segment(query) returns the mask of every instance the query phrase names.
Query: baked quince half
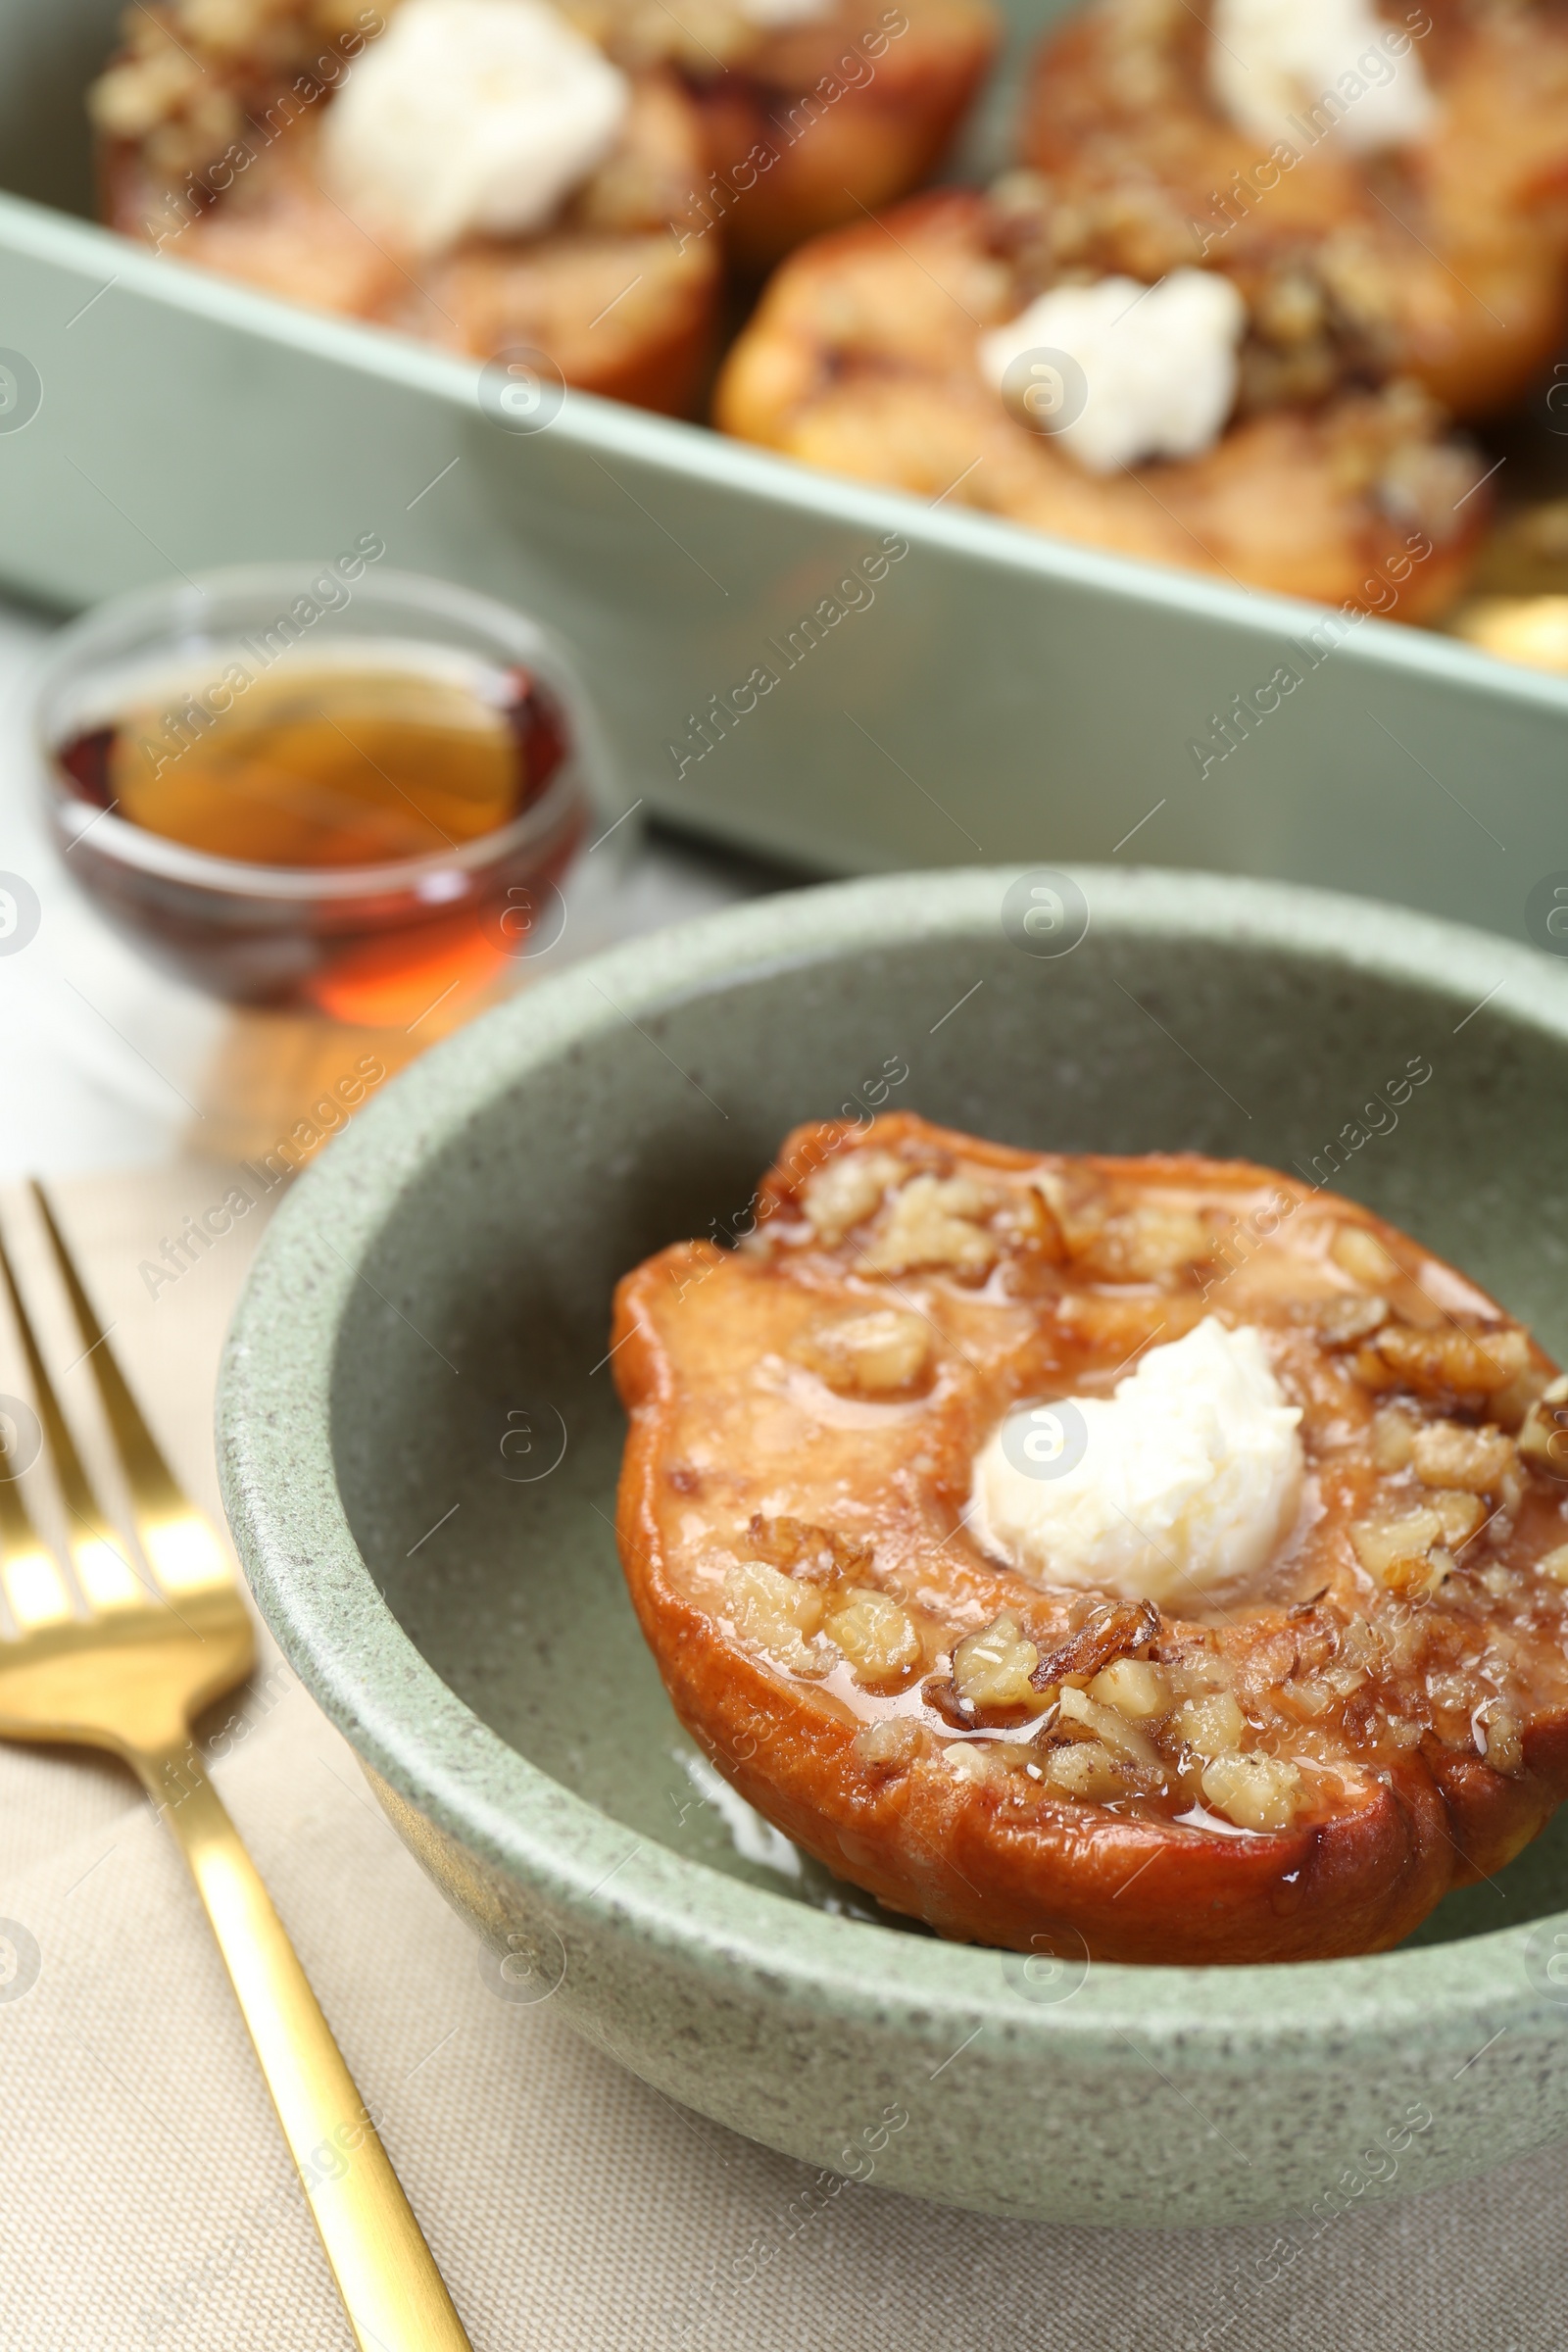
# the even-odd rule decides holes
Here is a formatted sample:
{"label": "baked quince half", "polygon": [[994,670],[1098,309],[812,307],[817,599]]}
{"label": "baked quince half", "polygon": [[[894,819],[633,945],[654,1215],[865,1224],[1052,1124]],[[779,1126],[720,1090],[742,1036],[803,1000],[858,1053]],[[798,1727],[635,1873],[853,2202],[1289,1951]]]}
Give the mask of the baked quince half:
{"label": "baked quince half", "polygon": [[1019,160],[1048,177],[1055,197],[1061,264],[1154,275],[1198,259],[1234,276],[1255,309],[1279,318],[1299,369],[1330,342],[1351,340],[1377,371],[1416,377],[1455,416],[1484,416],[1522,397],[1552,363],[1568,323],[1568,8],[1563,1],[1379,0],[1087,0],[1054,24],[1037,52],[1020,124]]}
{"label": "baked quince half", "polygon": [[802,245],[776,271],[719,372],[712,413],[719,429],[823,469],[980,511],[1081,544],[1360,612],[1419,622],[1444,612],[1464,585],[1488,520],[1484,464],[1416,384],[1368,375],[1348,347],[1323,337],[1302,366],[1292,317],[1250,307],[1220,270],[1178,266],[1154,284],[1064,267],[1055,247],[1066,209],[1044,178],[1016,172],[987,192],[942,187]]}
{"label": "baked quince half", "polygon": [[1568,1385],[1517,1322],[1456,1270],[1351,1201],[1260,1166],[1182,1155],[1072,1157],[1002,1148],[903,1115],[798,1129],[757,1193],[754,1228],[736,1249],[683,1242],[653,1255],[618,1286],[612,1359],[631,1421],[619,1494],[618,1541],[632,1599],[680,1719],[742,1797],[836,1874],[949,1937],[1122,1962],[1225,1964],[1363,1954],[1396,1943],[1455,1886],[1502,1867],[1544,1825],[1568,1787]]}
{"label": "baked quince half", "polygon": [[677,76],[660,66],[624,74],[543,0],[404,0],[383,10],[337,0],[131,0],[122,20],[122,46],[89,91],[103,220],[165,256],[245,281],[263,291],[508,367],[495,382],[492,419],[523,432],[551,416],[549,381],[675,415],[692,409],[711,352],[720,275],[718,249],[678,229],[706,167],[702,116]]}
{"label": "baked quince half", "polygon": [[714,238],[743,272],[764,270],[803,239],[894,201],[921,183],[943,160],[995,56],[1002,25],[991,0],[906,0],[868,8],[859,0],[563,0],[572,18],[630,71],[664,65],[676,71],[701,113],[707,147],[707,174],[694,181],[677,236]]}

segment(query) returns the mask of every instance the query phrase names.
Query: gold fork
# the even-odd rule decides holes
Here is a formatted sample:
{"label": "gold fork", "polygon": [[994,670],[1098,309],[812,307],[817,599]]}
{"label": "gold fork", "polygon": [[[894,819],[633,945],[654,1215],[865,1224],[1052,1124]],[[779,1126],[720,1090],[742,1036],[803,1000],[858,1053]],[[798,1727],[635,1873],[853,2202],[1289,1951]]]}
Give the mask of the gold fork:
{"label": "gold fork", "polygon": [[205,1771],[189,1728],[200,1711],[246,1677],[255,1659],[251,1623],[214,1530],[177,1484],[126,1386],[41,1188],[32,1186],[124,1473],[136,1536],[150,1575],[137,1568],[95,1496],[51,1380],[2,1236],[0,1263],[66,1514],[71,1579],[35,1526],[10,1465],[0,1464],[0,1573],[13,1630],[0,1629],[0,1738],[78,1743],[111,1750],[133,1769],[178,1842],[205,1905],[361,2352],[469,2352],[468,2340],[409,2203],[264,1885]]}

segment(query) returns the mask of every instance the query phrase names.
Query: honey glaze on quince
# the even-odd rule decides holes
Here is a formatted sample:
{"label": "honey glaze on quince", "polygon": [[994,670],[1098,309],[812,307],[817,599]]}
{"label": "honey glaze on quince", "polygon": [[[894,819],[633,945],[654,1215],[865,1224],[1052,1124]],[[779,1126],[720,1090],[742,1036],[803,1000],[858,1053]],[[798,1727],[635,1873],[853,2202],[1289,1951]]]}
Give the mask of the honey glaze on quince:
{"label": "honey glaze on quince", "polygon": [[[621,1287],[615,1362],[633,1417],[619,1526],[629,1583],[679,1712],[742,1793],[839,1871],[949,1933],[1021,1944],[1065,1921],[1103,1956],[1225,1959],[1380,1948],[1413,1927],[1449,1885],[1496,1867],[1537,1832],[1568,1786],[1568,1540],[1554,1368],[1519,1325],[1460,1275],[1357,1206],[1261,1168],[1178,1157],[1075,1160],[986,1146],[901,1114],[869,1125],[800,1130],[760,1191],[756,1230],[737,1251],[684,1244],[651,1260]],[[1145,1350],[1179,1340],[1206,1318],[1256,1331],[1298,1428],[1305,1474],[1295,1523],[1244,1598],[1188,1607],[1030,1580],[980,1547],[968,1524],[976,1456],[1011,1410],[1042,1400],[1108,1396]],[[1175,1850],[1211,1858],[1217,1927],[1186,1936],[1134,1900],[1116,1908],[1102,1868]]]}

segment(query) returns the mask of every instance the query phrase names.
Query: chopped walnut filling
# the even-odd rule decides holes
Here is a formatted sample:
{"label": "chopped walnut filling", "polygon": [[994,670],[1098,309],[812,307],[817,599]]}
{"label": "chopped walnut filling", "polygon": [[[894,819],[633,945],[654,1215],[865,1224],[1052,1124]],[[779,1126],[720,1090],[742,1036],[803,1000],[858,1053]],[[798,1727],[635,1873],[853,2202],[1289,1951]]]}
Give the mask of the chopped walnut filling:
{"label": "chopped walnut filling", "polygon": [[[1099,1804],[1155,1804],[1164,1809],[1199,1801],[1239,1828],[1263,1833],[1290,1828],[1306,1802],[1306,1781],[1298,1764],[1257,1745],[1253,1729],[1229,1690],[1204,1689],[1177,1703],[1170,1674],[1151,1661],[1124,1657],[1099,1672],[1086,1690],[1066,1681],[1046,1723],[1022,1744],[960,1743],[938,1753],[943,1766],[978,1784],[994,1785],[1000,1773],[1009,1777],[1009,1802],[1028,1795],[1017,1777],[1034,1784],[1037,1794]],[[1006,1614],[957,1646],[954,1685],[974,1694],[969,1704],[994,1711],[1014,1708],[1028,1686],[1023,1672],[1031,1646],[1018,1634],[1015,1619]],[[907,1760],[914,1751],[883,1723],[857,1744],[867,1761]],[[1216,1661],[1206,1659],[1188,1674],[1220,1672]]]}
{"label": "chopped walnut filling", "polygon": [[1054,1179],[1004,1188],[954,1169],[915,1164],[872,1148],[847,1153],[818,1167],[801,1187],[800,1203],[816,1242],[836,1249],[859,1226],[871,1224],[853,1261],[861,1275],[895,1277],[929,1270],[947,1271],[962,1282],[982,1281],[999,1259],[1053,1269],[1068,1265],[1087,1279],[1115,1283],[1182,1282],[1212,1259],[1217,1234],[1196,1211],[1172,1204],[1139,1201],[1114,1210],[1081,1189],[1075,1197]]}
{"label": "chopped walnut filling", "polygon": [[168,0],[153,8],[133,0],[122,19],[122,51],[88,90],[88,112],[100,136],[141,144],[151,172],[171,183],[217,161],[233,142],[245,140],[250,115],[264,116],[269,104],[290,85],[321,86],[320,75],[336,78],[347,56],[359,51],[389,11],[390,0],[377,9],[361,8],[360,0]]}
{"label": "chopped walnut filling", "polygon": [[[856,1735],[856,1755],[881,1772],[906,1771],[923,1759],[1013,1805],[1051,1799],[1168,1813],[1195,1802],[1239,1829],[1266,1836],[1292,1828],[1311,1801],[1310,1762],[1336,1763],[1344,1731],[1404,1753],[1432,1735],[1482,1757],[1498,1774],[1516,1778],[1525,1768],[1521,1714],[1474,1680],[1462,1655],[1446,1668],[1428,1663],[1427,1640],[1440,1626],[1419,1604],[1436,1584],[1457,1572],[1446,1544],[1482,1510],[1477,1497],[1460,1489],[1432,1491],[1417,1508],[1352,1528],[1355,1552],[1383,1590],[1418,1611],[1383,1627],[1361,1614],[1340,1621],[1313,1602],[1292,1612],[1268,1642],[1244,1648],[1240,1632],[1176,1639],[1152,1610],[1128,1606],[1092,1610],[1076,1633],[1052,1646],[1010,1609],[956,1639],[950,1635],[952,1677],[909,1695],[916,1712],[878,1718]],[[817,1683],[842,1661],[860,1688],[905,1689],[945,1638],[941,1624],[864,1582],[868,1547],[803,1521],[755,1519],[752,1542],[771,1556],[730,1568],[724,1601],[738,1638],[782,1670]],[[1550,1582],[1568,1585],[1568,1543],[1542,1557],[1539,1569]],[[1156,1639],[1170,1662],[1129,1653]]]}

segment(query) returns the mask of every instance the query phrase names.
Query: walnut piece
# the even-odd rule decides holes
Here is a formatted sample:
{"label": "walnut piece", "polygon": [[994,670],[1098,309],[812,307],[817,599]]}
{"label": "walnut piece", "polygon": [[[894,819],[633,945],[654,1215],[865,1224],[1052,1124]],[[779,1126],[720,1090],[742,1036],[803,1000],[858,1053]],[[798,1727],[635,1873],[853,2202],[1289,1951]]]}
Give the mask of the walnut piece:
{"label": "walnut piece", "polygon": [[1159,1769],[1158,1753],[1145,1733],[1111,1706],[1097,1701],[1086,1692],[1065,1685],[1059,1694],[1058,1726],[1073,1733],[1081,1730],[1101,1742],[1112,1753],[1138,1766]]}
{"label": "walnut piece", "polygon": [[1532,1409],[1553,1385],[1549,1372],[1539,1366],[1529,1362],[1505,1390],[1494,1393],[1488,1399],[1490,1416],[1500,1428],[1515,1434],[1520,1432]]}
{"label": "walnut piece", "polygon": [[1068,1248],[1061,1222],[1052,1202],[1039,1186],[1028,1186],[1018,1195],[1012,1196],[1003,1216],[1008,1242],[1051,1265],[1059,1266],[1067,1261]]}
{"label": "walnut piece", "polygon": [[178,14],[182,30],[201,47],[214,54],[243,60],[253,57],[273,29],[275,20],[286,19],[296,13],[293,9],[267,6],[264,0],[181,0]]}
{"label": "walnut piece", "polygon": [[1084,1623],[1044,1658],[1034,1679],[1038,1690],[1075,1678],[1086,1685],[1107,1666],[1152,1642],[1158,1634],[1162,1618],[1156,1604],[1147,1601],[1104,1603],[1092,1610]]}
{"label": "walnut piece", "polygon": [[1331,1248],[1333,1258],[1351,1279],[1376,1292],[1394,1279],[1399,1276],[1402,1270],[1376,1237],[1359,1224],[1345,1222],[1337,1226]]}
{"label": "walnut piece", "polygon": [[866,1725],[856,1735],[853,1744],[856,1755],[862,1761],[886,1770],[906,1769],[926,1746],[928,1735],[922,1726],[906,1718],[887,1717]]}
{"label": "walnut piece", "polygon": [[1409,1467],[1413,1458],[1415,1429],[1418,1425],[1411,1416],[1396,1407],[1381,1407],[1374,1416],[1372,1427],[1372,1446],[1374,1461],[1379,1470],[1393,1475]]}
{"label": "walnut piece", "polygon": [[1044,1762],[1044,1782],[1051,1792],[1089,1802],[1104,1802],[1127,1793],[1129,1785],[1121,1767],[1107,1748],[1098,1741],[1091,1740],[1052,1750]]}
{"label": "walnut piece", "polygon": [[1411,1436],[1411,1457],[1417,1476],[1427,1487],[1466,1491],[1474,1495],[1494,1493],[1516,1457],[1514,1442],[1491,1426],[1477,1431],[1447,1419],[1416,1427]]}
{"label": "walnut piece", "polygon": [[977,1784],[998,1781],[1007,1769],[1005,1759],[999,1754],[993,1744],[974,1741],[954,1741],[943,1750],[942,1761],[947,1770],[958,1778]]}
{"label": "walnut piece", "polygon": [[1387,1300],[1380,1297],[1340,1296],[1317,1309],[1314,1319],[1319,1338],[1326,1348],[1338,1349],[1353,1346],[1367,1338],[1389,1320],[1390,1310]]}
{"label": "walnut piece", "polygon": [[1129,1721],[1142,1722],[1157,1719],[1169,1713],[1174,1702],[1168,1676],[1156,1664],[1126,1658],[1118,1659],[1097,1674],[1089,1687],[1089,1697],[1103,1706],[1112,1708]]}
{"label": "walnut piece", "polygon": [[1520,1330],[1421,1329],[1397,1323],[1381,1328],[1359,1352],[1355,1364],[1356,1376],[1371,1388],[1403,1387],[1423,1395],[1489,1396],[1507,1389],[1528,1364],[1528,1340]]}
{"label": "walnut piece", "polygon": [[808,1179],[802,1197],[804,1209],[819,1240],[829,1247],[836,1246],[853,1227],[871,1215],[880,1204],[885,1192],[906,1174],[904,1162],[884,1151],[858,1152],[825,1163]]}
{"label": "walnut piece", "polygon": [[836,1661],[839,1652],[816,1640],[825,1612],[825,1598],[819,1587],[794,1580],[761,1560],[732,1565],[725,1578],[724,1608],[741,1640],[767,1652],[770,1658],[796,1674],[817,1676],[827,1673]]}
{"label": "walnut piece", "polygon": [[1355,1523],[1348,1531],[1359,1564],[1378,1581],[1387,1583],[1389,1570],[1399,1562],[1424,1560],[1434,1545],[1444,1540],[1444,1523],[1436,1507],[1427,1505],[1406,1513],[1373,1516]]}
{"label": "walnut piece", "polygon": [[1478,1722],[1485,1760],[1493,1769],[1508,1777],[1517,1777],[1524,1769],[1522,1728],[1517,1717],[1504,1708],[1494,1703],[1488,1707]]}
{"label": "walnut piece", "polygon": [[1201,1788],[1207,1804],[1237,1826],[1259,1832],[1281,1832],[1291,1827],[1300,1809],[1303,1792],[1300,1773],[1291,1763],[1262,1754],[1224,1754],[1206,1763],[1201,1776]]}
{"label": "walnut piece", "polygon": [[1243,1746],[1248,1729],[1246,1719],[1234,1697],[1224,1692],[1211,1692],[1199,1698],[1185,1700],[1177,1713],[1176,1724],[1181,1740],[1200,1756],[1210,1759],[1237,1751]]}
{"label": "walnut piece", "polygon": [[884,1594],[873,1590],[853,1588],[835,1598],[822,1630],[848,1658],[861,1682],[889,1681],[920,1663],[923,1655],[917,1627],[906,1611]]}
{"label": "walnut piece", "polygon": [[866,1273],[894,1275],[924,1267],[951,1267],[962,1276],[984,1277],[1001,1251],[997,1238],[978,1223],[991,1205],[982,1187],[963,1177],[942,1179],[928,1174],[913,1176],[895,1196],[886,1223],[873,1238],[858,1266]]}
{"label": "walnut piece", "polygon": [[787,1516],[767,1517],[756,1513],[749,1523],[748,1537],[759,1557],[795,1579],[816,1585],[833,1585],[847,1576],[865,1573],[870,1567],[874,1550],[870,1544],[846,1538],[820,1526]]}
{"label": "walnut piece", "polygon": [[919,1315],[897,1309],[881,1309],[813,1326],[799,1342],[794,1352],[829,1386],[841,1394],[878,1396],[894,1395],[913,1388],[927,1370],[931,1352],[931,1329]]}
{"label": "walnut piece", "polygon": [[953,1684],[959,1699],[974,1709],[1038,1705],[1041,1699],[1030,1679],[1039,1663],[1039,1649],[1022,1636],[1016,1616],[1004,1611],[982,1631],[967,1636],[956,1645],[953,1660]]}
{"label": "walnut piece", "polygon": [[141,57],[107,70],[88,91],[88,111],[96,128],[108,138],[139,140],[160,123],[179,113],[201,88],[201,69],[172,47],[160,53]]}
{"label": "walnut piece", "polygon": [[1142,1203],[1110,1216],[1081,1243],[1075,1235],[1073,1252],[1076,1262],[1111,1281],[1150,1281],[1178,1274],[1210,1257],[1214,1238],[1200,1218],[1191,1211],[1166,1203]]}
{"label": "walnut piece", "polygon": [[1351,1525],[1348,1531],[1359,1564],[1387,1590],[1405,1599],[1429,1599],[1456,1565],[1449,1545],[1465,1543],[1485,1519],[1484,1509],[1474,1496],[1458,1493],[1434,1493],[1427,1505],[1406,1513],[1375,1515]]}
{"label": "walnut piece", "polygon": [[1431,1506],[1437,1511],[1442,1524],[1444,1544],[1452,1548],[1463,1546],[1479,1530],[1487,1518],[1485,1502],[1477,1494],[1461,1490],[1435,1490],[1430,1496]]}

